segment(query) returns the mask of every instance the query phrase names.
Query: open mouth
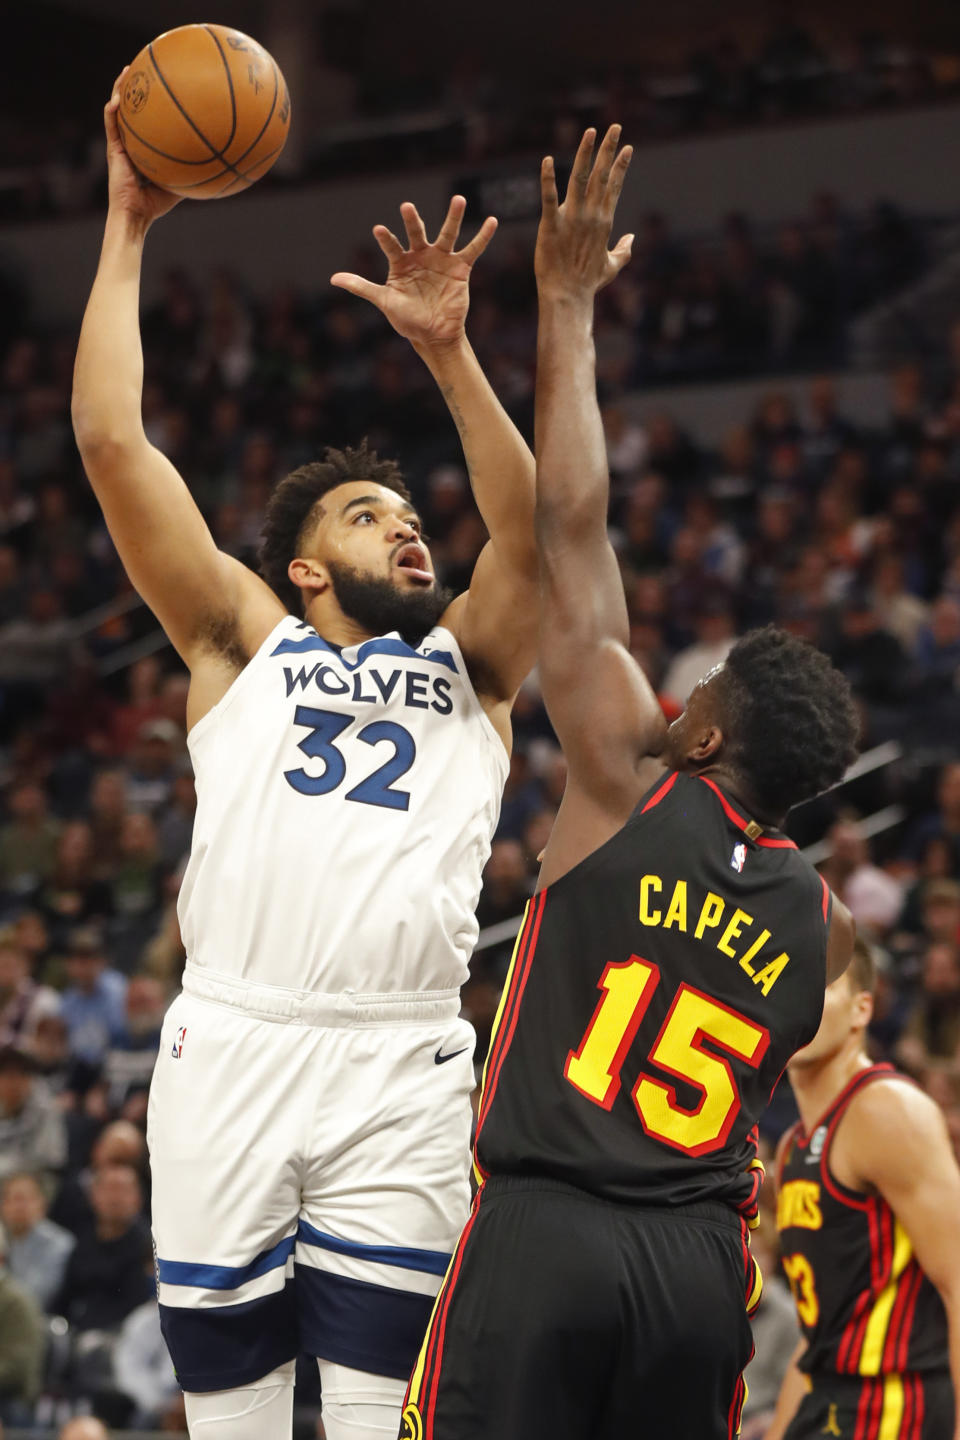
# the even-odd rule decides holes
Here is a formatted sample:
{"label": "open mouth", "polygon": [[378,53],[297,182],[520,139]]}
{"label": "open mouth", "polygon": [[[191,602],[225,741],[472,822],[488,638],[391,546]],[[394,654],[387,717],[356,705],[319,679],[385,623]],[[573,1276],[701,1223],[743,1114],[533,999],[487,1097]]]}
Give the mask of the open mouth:
{"label": "open mouth", "polygon": [[422,546],[414,541],[403,546],[397,553],[395,557],[395,563],[397,567],[405,571],[411,578],[423,583],[432,583],[434,578],[432,573],[429,569],[426,553]]}

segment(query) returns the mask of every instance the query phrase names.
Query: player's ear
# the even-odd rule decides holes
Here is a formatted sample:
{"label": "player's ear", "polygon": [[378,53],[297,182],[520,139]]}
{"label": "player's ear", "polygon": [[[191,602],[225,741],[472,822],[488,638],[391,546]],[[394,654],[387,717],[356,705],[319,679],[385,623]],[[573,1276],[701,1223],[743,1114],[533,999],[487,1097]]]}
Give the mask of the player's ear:
{"label": "player's ear", "polygon": [[700,768],[715,760],[723,744],[723,734],[718,725],[705,725],[695,730],[693,736],[695,743],[688,753],[688,757],[692,765],[696,768]]}
{"label": "player's ear", "polygon": [[329,588],[331,581],[325,566],[316,559],[298,557],[289,562],[287,574],[292,584],[300,590],[308,592],[307,604],[315,595],[321,594]]}
{"label": "player's ear", "polygon": [[854,1001],[854,1017],[856,1025],[866,1029],[872,1019],[874,1008],[874,995],[868,991],[859,991],[856,995]]}

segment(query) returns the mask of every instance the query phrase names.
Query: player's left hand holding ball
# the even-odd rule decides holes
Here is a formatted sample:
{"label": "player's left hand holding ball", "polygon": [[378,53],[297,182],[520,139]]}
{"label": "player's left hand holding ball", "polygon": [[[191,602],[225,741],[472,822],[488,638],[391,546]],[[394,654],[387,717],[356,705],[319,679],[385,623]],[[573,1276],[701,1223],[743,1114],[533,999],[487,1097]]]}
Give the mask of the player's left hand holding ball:
{"label": "player's left hand holding ball", "polygon": [[488,216],[475,237],[459,251],[454,251],[467,204],[463,196],[452,197],[446,217],[436,240],[430,243],[416,206],[407,201],[400,207],[409,246],[407,250],[385,225],[374,226],[373,235],[390,264],[386,283],[378,285],[352,273],[338,272],[331,277],[331,283],[375,304],[399,334],[420,348],[433,350],[459,344],[465,333],[465,323],[469,305],[469,278],[474,263],[487,247],[497,228],[497,219]]}
{"label": "player's left hand holding ball", "polygon": [[133,166],[122,143],[117,120],[117,113],[120,103],[121,83],[129,67],[127,66],[116,79],[111,96],[104,110],[107,150],[109,206],[111,212],[124,214],[145,230],[156,219],[170,211],[179,201],[179,197],[146,181]]}

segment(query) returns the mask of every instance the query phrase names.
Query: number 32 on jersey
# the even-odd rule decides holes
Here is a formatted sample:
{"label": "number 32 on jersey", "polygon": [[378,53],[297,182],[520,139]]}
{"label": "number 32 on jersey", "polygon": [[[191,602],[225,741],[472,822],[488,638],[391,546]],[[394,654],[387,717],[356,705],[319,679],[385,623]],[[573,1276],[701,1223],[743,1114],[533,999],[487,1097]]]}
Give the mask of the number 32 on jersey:
{"label": "number 32 on jersey", "polygon": [[[741,1104],[738,1087],[728,1059],[705,1048],[705,1041],[756,1069],[769,1045],[769,1031],[686,983],[680,985],[648,1058],[661,1071],[680,1079],[701,1092],[700,1102],[690,1110],[679,1104],[675,1088],[643,1072],[632,1090],[632,1099],[646,1134],[693,1156],[709,1153],[724,1145]],[[591,1101],[609,1111],[621,1087],[621,1069],[661,977],[658,966],[633,955],[628,962],[608,965],[598,985],[603,994],[578,1049],[569,1053],[563,1072],[568,1081]]]}
{"label": "number 32 on jersey", "polygon": [[[320,774],[309,773],[304,767],[284,771],[284,778],[299,794],[312,797],[329,794],[340,787],[347,777],[347,761],[335,742],[354,721],[353,715],[297,705],[293,724],[308,730],[309,734],[298,743],[298,747],[308,758],[323,765]],[[393,755],[345,793],[345,800],[404,811],[409,809],[409,791],[394,788],[394,783],[409,771],[416,757],[416,747],[413,737],[404,727],[389,721],[375,721],[362,726],[355,738],[372,747],[385,743],[393,745]]]}

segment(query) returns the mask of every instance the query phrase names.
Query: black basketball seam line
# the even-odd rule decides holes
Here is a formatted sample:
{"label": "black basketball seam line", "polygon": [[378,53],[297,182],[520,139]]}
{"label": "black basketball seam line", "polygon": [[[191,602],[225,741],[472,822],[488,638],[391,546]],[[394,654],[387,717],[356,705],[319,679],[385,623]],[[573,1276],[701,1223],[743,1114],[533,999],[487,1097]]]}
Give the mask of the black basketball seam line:
{"label": "black basketball seam line", "polygon": [[[219,160],[222,165],[226,163],[221,156],[213,155],[201,160],[186,160],[162,150],[143,138],[134,128],[128,120],[122,118],[118,111],[118,121],[122,128],[126,128],[141,145],[155,153],[178,164],[186,166],[199,166],[208,165]],[[199,185],[207,182],[195,182]],[[130,156],[131,163],[135,163]]]}
{"label": "black basketball seam line", "polygon": [[[249,180],[249,176],[263,164],[281,151],[283,147],[282,144],[266,155],[262,157],[246,172],[241,172],[230,181],[230,185],[236,184],[238,179]],[[195,182],[179,187],[181,189],[199,188],[201,186],[206,185],[228,173],[228,168],[224,168],[221,172],[202,181]],[[226,186],[224,191],[230,187]]]}
{"label": "black basketball seam line", "polygon": [[241,172],[244,179],[247,179],[266,162],[272,159],[282,151],[284,142],[281,142],[281,144],[265,155],[260,157],[256,162],[252,164],[248,170]]}
{"label": "black basketball seam line", "polygon": [[225,69],[231,101],[232,115],[232,127],[230,136],[223,148],[224,152],[228,150],[235,137],[237,125],[237,113],[236,100],[232,76],[229,65],[218,38],[209,25],[204,23],[203,27],[211,37],[216,45]]}
{"label": "black basketball seam line", "polygon": [[226,159],[223,152],[214,147],[185,110],[175,95],[160,69],[153,52],[153,42],[147,46],[150,58],[158,77],[175,105],[195,133],[211,151],[211,158],[219,159],[224,166],[238,174],[234,167]]}
{"label": "black basketball seam line", "polygon": [[[250,172],[237,172],[231,164],[218,155],[212,155],[207,158],[199,160],[188,160],[162,150],[154,145],[139,134],[128,120],[118,111],[118,122],[121,127],[127,129],[134,138],[143,146],[159,156],[169,159],[175,163],[186,166],[203,166],[213,163],[217,159],[226,168],[218,174],[224,174],[233,169],[235,175],[242,175],[245,179]],[[286,140],[286,135],[282,143],[255,164],[253,170],[265,159],[277,154],[282,150]],[[196,188],[220,177],[216,175],[180,188]],[[259,141],[263,134],[263,130],[250,147],[236,161],[237,166],[246,157]],[[270,115],[263,128],[269,123]]]}
{"label": "black basketball seam line", "polygon": [[[283,149],[283,143],[259,160],[247,171],[235,176],[217,195],[223,194],[240,179],[247,180],[249,185],[249,177],[258,167],[277,154]],[[201,181],[193,182],[177,187],[179,191],[195,188],[207,185],[229,173],[229,166],[218,173]]]}
{"label": "black basketball seam line", "polygon": [[273,57],[269,57],[274,71],[275,89],[269,113],[266,117],[260,130],[255,139],[241,155],[237,157],[234,163],[239,166],[243,161],[259,143],[269,125],[276,107],[279,91],[279,72]]}
{"label": "black basketball seam line", "polygon": [[[273,160],[271,159],[283,149],[282,145],[263,157],[248,171],[243,173],[243,178],[247,183],[245,188],[249,188],[251,184],[256,182],[249,179],[250,175],[268,160]],[[221,191],[217,192],[217,198],[228,193],[237,183],[237,179],[232,179]],[[189,188],[197,188],[193,186]]]}

